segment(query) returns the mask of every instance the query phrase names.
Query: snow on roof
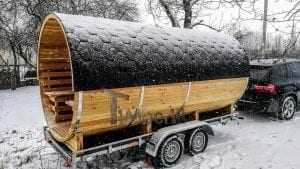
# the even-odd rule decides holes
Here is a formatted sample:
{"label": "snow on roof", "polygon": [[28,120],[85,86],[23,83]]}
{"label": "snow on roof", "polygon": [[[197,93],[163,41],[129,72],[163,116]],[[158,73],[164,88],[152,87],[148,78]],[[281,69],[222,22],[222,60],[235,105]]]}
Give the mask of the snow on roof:
{"label": "snow on roof", "polygon": [[145,24],[85,16],[54,13],[62,24],[66,33],[71,55],[75,90],[89,90],[103,88],[113,88],[172,83],[213,79],[220,78],[243,77],[248,76],[248,59],[242,47],[237,40],[219,32],[205,32],[196,30],[170,27],[162,28]]}

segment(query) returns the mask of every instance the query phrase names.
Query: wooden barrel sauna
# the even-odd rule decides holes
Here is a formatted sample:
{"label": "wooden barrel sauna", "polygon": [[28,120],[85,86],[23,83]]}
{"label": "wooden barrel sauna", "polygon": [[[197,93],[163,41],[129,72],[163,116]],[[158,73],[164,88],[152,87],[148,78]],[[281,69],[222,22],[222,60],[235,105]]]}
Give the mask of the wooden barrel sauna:
{"label": "wooden barrel sauna", "polygon": [[196,120],[202,113],[225,108],[231,112],[233,104],[242,94],[247,83],[249,74],[249,61],[244,51],[238,41],[221,33],[203,32],[189,29],[171,28],[161,28],[145,24],[91,17],[54,13],[48,15],[43,22],[40,33],[37,62],[41,99],[46,120],[53,137],[66,145],[74,152],[85,148],[84,138],[94,135],[133,126],[139,126],[141,130],[139,134],[152,133],[153,120],[173,116],[184,111],[185,114],[194,113]]}

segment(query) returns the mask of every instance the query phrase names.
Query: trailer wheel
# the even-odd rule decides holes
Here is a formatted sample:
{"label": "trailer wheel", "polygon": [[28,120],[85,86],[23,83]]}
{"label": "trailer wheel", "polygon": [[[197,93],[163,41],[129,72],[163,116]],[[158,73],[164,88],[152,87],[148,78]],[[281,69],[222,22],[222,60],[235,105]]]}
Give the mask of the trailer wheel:
{"label": "trailer wheel", "polygon": [[205,130],[201,129],[202,128],[198,128],[194,130],[188,139],[188,145],[189,149],[188,150],[191,155],[196,155],[202,152],[206,149],[208,141],[208,136]]}
{"label": "trailer wheel", "polygon": [[155,157],[155,165],[159,167],[169,167],[175,164],[179,161],[182,156],[184,151],[183,152],[184,147],[182,141],[176,136],[172,136],[174,137],[169,137],[159,148],[157,157]]}

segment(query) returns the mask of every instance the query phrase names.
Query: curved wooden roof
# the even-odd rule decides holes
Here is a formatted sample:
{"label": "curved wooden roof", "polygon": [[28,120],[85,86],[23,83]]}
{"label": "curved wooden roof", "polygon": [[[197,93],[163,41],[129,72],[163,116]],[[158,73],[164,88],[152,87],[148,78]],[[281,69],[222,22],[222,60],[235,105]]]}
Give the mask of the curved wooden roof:
{"label": "curved wooden roof", "polygon": [[[117,88],[183,82],[225,78],[244,77],[248,76],[249,70],[249,61],[243,49],[237,40],[221,33],[205,32],[190,29],[172,28],[161,28],[145,24],[83,16],[56,13],[48,15],[48,18],[57,20],[63,28],[65,35],[65,39],[54,40],[48,43],[57,43],[54,41],[67,41],[68,52],[71,56],[71,63],[73,86],[73,91],[91,90],[105,88]],[[46,30],[42,28],[41,33]],[[44,24],[48,21],[45,19]]]}

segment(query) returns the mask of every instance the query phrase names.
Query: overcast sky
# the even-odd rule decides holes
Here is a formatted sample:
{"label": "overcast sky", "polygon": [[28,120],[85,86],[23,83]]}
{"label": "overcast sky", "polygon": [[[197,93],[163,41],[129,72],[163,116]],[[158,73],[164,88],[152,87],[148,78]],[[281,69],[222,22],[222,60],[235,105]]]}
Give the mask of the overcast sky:
{"label": "overcast sky", "polygon": [[[279,18],[283,18],[284,15],[274,15],[275,13],[279,13],[287,10],[292,8],[293,6],[297,1],[296,1],[292,3],[288,2],[288,0],[269,0],[269,5],[268,15],[270,15],[270,19],[274,17]],[[238,9],[236,8],[221,8],[221,9],[215,12],[212,16],[213,19],[214,17],[214,22],[220,22],[221,18],[223,23],[229,23],[232,17],[237,17],[238,13]],[[147,4],[147,0],[141,0],[137,2],[139,2],[139,6],[141,13],[141,18],[142,22],[150,24],[154,24],[154,21],[151,15],[148,14],[145,7]],[[288,26],[289,28],[289,23],[269,23],[268,26],[268,30],[267,28],[268,33],[273,33],[283,31],[289,31]],[[247,30],[256,31],[261,31],[262,29],[262,21],[245,21],[240,23],[242,24],[238,25],[240,26],[247,29]],[[255,8],[262,13],[263,13],[264,0],[259,0],[256,5]],[[244,18],[251,18],[254,16],[248,15],[250,14],[243,13],[242,16]],[[206,29],[208,28],[199,27],[196,29]],[[208,22],[208,18],[203,18],[205,19],[207,23]],[[280,31],[276,31],[276,29],[278,30]]]}

